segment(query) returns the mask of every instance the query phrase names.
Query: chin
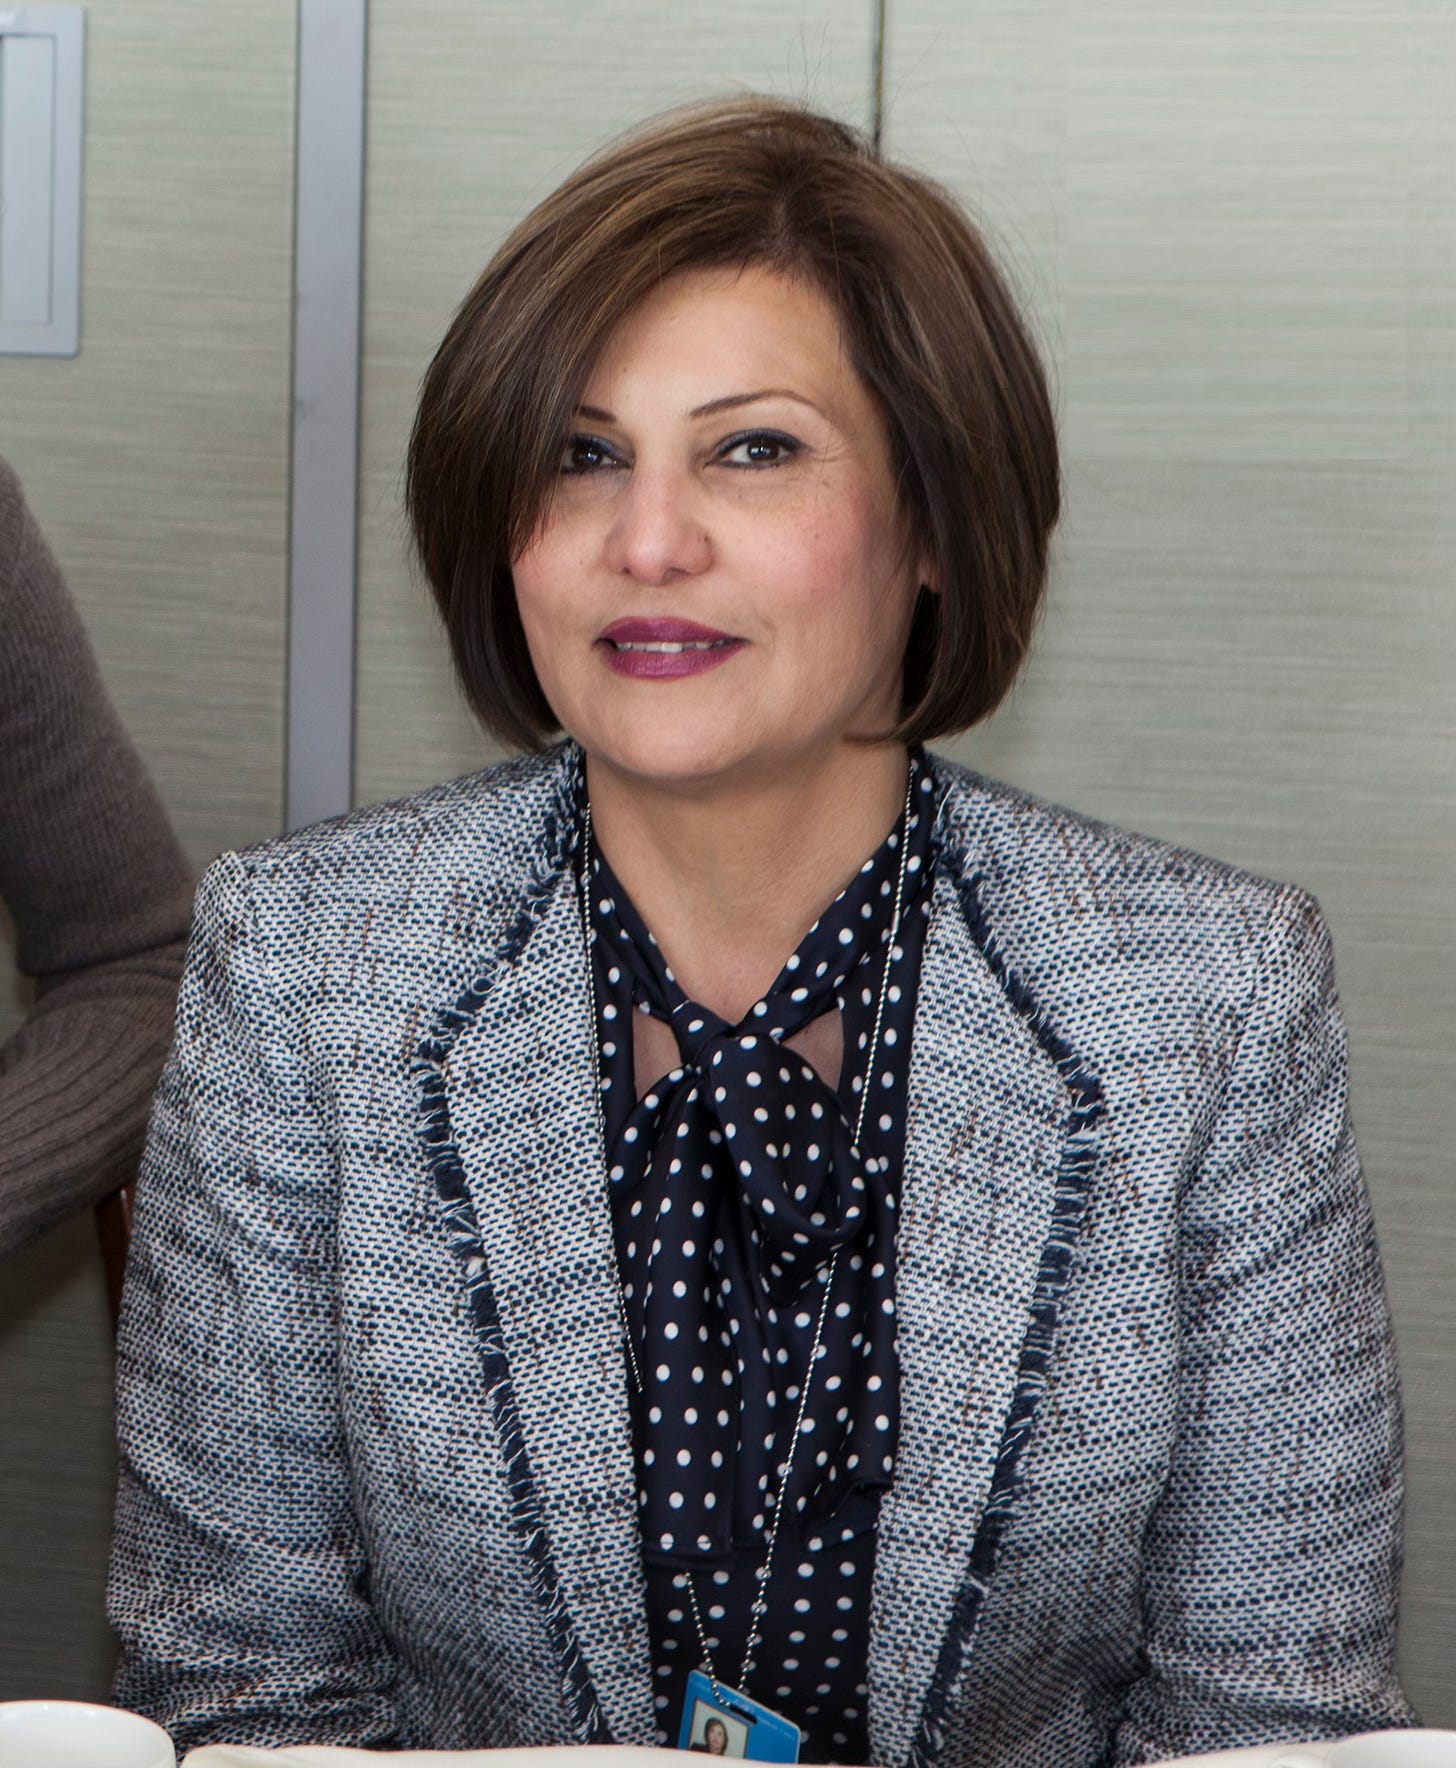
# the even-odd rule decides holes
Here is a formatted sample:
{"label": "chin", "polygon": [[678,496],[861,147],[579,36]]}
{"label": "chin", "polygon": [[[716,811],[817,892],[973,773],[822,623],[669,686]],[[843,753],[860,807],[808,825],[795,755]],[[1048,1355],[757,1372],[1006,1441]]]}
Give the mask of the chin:
{"label": "chin", "polygon": [[758,774],[771,775],[781,769],[802,739],[774,740],[770,734],[712,714],[701,706],[679,712],[664,708],[653,717],[583,721],[578,728],[567,727],[591,760],[624,777],[664,787],[706,786],[735,776],[747,780]]}
{"label": "chin", "polygon": [[765,764],[753,751],[715,738],[711,733],[698,729],[624,740],[582,743],[588,755],[622,775],[665,786],[687,786],[708,783],[742,771],[751,772]]}

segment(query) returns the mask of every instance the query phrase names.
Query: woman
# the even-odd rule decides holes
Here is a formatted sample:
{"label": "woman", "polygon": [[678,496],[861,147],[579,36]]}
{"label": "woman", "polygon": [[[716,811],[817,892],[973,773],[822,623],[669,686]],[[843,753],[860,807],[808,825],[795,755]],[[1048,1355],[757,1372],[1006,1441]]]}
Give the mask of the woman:
{"label": "woman", "polygon": [[1049,807],[925,754],[921,742],[984,717],[1006,693],[1030,641],[1059,500],[1055,431],[1037,356],[980,239],[943,191],[876,158],[850,130],[799,110],[750,99],[667,117],[580,170],[508,239],[455,319],[424,384],[408,470],[412,523],[471,704],[527,758],[216,864],[208,878],[143,1188],[121,1363],[122,1488],[112,1605],[126,1650],[118,1691],[182,1739],[466,1745],[684,1742],[700,1701],[766,1740],[798,1727],[807,1760],[1088,1765],[1408,1722],[1392,1666],[1400,1499],[1397,1391],[1377,1257],[1345,1108],[1344,1052],[1326,933],[1308,897]]}

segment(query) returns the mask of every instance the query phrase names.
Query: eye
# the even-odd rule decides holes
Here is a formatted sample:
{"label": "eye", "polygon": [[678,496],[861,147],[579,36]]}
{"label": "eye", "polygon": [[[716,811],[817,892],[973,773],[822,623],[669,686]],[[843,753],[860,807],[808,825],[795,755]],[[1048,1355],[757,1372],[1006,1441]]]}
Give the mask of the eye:
{"label": "eye", "polygon": [[562,453],[559,470],[563,475],[582,476],[622,464],[620,458],[607,443],[598,438],[587,435],[574,435],[568,440]]}
{"label": "eye", "polygon": [[752,431],[725,439],[714,456],[715,462],[735,468],[770,468],[784,465],[801,451],[802,444],[789,435],[772,431]]}

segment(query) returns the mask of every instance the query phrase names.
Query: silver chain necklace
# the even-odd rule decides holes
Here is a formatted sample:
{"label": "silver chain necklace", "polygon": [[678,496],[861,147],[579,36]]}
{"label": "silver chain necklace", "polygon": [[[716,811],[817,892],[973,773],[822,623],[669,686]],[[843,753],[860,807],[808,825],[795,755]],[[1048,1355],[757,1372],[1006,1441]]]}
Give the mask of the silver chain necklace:
{"label": "silver chain necklace", "polygon": [[[756,1665],[754,1653],[760,1639],[767,1592],[790,1475],[802,1433],[815,1364],[818,1358],[840,1252],[836,1247],[825,1274],[815,1330],[787,1455],[777,1471],[779,1480],[769,1524],[764,1560],[755,1577],[755,1595],[737,1686],[741,1689]],[[856,1151],[860,1144],[878,1056],[890,971],[894,960],[901,923],[910,842],[909,829],[915,773],[912,762],[905,798],[900,863],[891,925],[853,1141]],[[588,893],[591,887],[592,818],[589,802],[584,815],[581,893],[579,899],[587,974],[590,1023],[594,1042],[599,1034]],[[631,1330],[625,1293],[613,1237],[613,1267],[621,1332],[636,1393],[641,1397],[645,1391]],[[713,1663],[691,1569],[683,1574],[705,1667],[716,1698],[724,1699]],[[599,1079],[593,1090],[600,1143],[605,1158],[606,1128]]]}

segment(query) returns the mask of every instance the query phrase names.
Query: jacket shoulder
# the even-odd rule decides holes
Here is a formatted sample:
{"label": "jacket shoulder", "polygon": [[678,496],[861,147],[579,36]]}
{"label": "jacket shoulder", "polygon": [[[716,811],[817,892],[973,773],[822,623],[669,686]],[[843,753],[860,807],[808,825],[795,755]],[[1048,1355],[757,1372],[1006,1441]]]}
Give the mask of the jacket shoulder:
{"label": "jacket shoulder", "polygon": [[1305,897],[1297,888],[1152,835],[1126,829],[1055,803],[1013,785],[989,778],[964,765],[936,756],[933,767],[944,788],[941,814],[943,843],[975,873],[985,888],[996,891],[1015,885],[1040,895],[1073,894],[1110,909],[1120,902],[1144,900],[1163,891],[1257,910],[1292,896]]}
{"label": "jacket shoulder", "polygon": [[385,995],[407,1005],[450,995],[518,923],[522,909],[558,879],[574,836],[575,751],[565,744],[538,756],[513,758],[483,771],[232,853],[213,861],[199,891],[195,928],[205,936],[245,925],[281,1002],[307,1019],[338,1010],[341,1000],[369,1000],[371,1013],[381,1011]]}
{"label": "jacket shoulder", "polygon": [[1089,1048],[1097,1044],[1120,1014],[1167,1014],[1240,1015],[1252,999],[1261,964],[1280,951],[1299,969],[1322,974],[1331,964],[1329,937],[1317,902],[1304,891],[1158,838],[1112,826],[936,757],[937,777],[942,780],[940,860],[954,876],[981,937],[1048,1016]]}
{"label": "jacket shoulder", "polygon": [[369,806],[242,849],[233,857],[260,888],[307,875],[356,876],[363,882],[397,862],[459,864],[495,871],[529,866],[554,845],[564,819],[569,819],[574,768],[570,746],[562,743],[538,755],[514,756],[481,770],[398,799]]}

